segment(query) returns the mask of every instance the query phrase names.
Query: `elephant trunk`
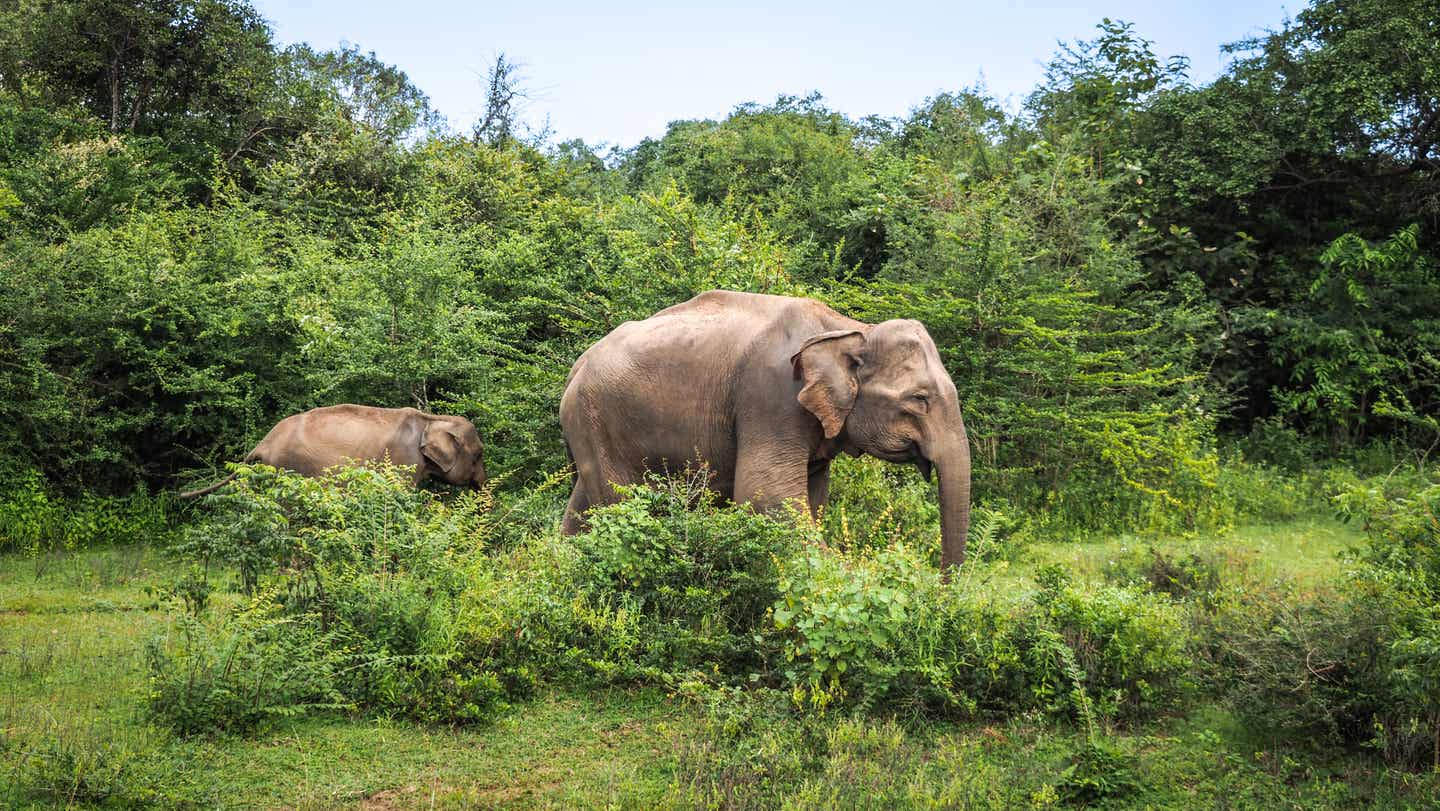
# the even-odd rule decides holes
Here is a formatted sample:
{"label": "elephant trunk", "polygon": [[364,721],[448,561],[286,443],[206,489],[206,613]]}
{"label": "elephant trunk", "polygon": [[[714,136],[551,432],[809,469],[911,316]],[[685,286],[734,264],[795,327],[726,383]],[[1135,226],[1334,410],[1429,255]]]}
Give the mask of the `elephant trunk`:
{"label": "elephant trunk", "polygon": [[948,578],[951,567],[957,567],[964,562],[970,516],[971,478],[971,457],[968,438],[963,421],[957,411],[955,434],[945,440],[944,445],[933,458],[939,478],[939,501],[941,513],[941,573]]}

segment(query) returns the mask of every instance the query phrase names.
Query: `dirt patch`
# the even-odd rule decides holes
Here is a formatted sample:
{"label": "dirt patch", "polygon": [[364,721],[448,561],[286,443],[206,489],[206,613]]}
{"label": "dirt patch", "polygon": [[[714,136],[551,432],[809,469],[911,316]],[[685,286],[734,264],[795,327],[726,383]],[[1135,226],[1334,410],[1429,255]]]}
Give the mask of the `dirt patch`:
{"label": "dirt patch", "polygon": [[367,811],[384,811],[414,807],[419,798],[420,786],[412,784],[403,787],[383,790],[361,800],[358,807]]}
{"label": "dirt patch", "polygon": [[540,783],[487,786],[478,787],[474,794],[475,799],[483,801],[483,805],[501,805],[511,803],[530,796],[552,794],[563,786],[561,781],[556,780]]}

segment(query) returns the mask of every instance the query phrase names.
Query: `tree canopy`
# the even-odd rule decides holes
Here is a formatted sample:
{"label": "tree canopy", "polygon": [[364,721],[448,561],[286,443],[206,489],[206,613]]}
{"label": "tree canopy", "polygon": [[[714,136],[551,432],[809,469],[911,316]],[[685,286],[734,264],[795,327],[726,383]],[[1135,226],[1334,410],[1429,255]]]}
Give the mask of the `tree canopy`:
{"label": "tree canopy", "polygon": [[266,24],[246,0],[146,0],[142,2],[17,0],[0,11],[0,443],[11,467],[37,469],[62,486],[123,490],[234,459],[281,415],[340,400],[458,410],[479,423],[495,467],[521,481],[565,464],[554,413],[569,363],[605,331],[713,286],[819,297],[859,318],[919,317],[934,334],[966,404],[982,497],[1048,504],[1089,520],[1198,521],[1171,508],[1212,488],[1220,455],[1236,449],[1275,463],[1300,464],[1265,441],[1279,433],[1318,452],[1353,453],[1377,442],[1422,453],[1440,439],[1440,284],[1436,272],[1440,201],[1440,3],[1318,0],[1277,31],[1229,46],[1234,59],[1214,82],[1197,83],[1125,21],[1102,20],[1095,39],[1063,47],[1018,115],[977,89],[939,91],[901,118],[847,118],[816,95],[740,105],[722,119],[674,121],[663,135],[603,155],[583,142],[521,132],[514,114],[524,89],[515,64],[501,55],[487,85],[491,111],[473,132],[453,133],[403,71],[353,44],[331,51],[276,45]]}

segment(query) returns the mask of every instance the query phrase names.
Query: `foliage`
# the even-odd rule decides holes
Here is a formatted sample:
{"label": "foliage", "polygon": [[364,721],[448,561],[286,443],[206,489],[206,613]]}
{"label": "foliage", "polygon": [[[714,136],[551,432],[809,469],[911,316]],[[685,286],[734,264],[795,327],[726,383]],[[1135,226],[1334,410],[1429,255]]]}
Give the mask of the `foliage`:
{"label": "foliage", "polygon": [[928,716],[971,717],[1042,708],[1069,716],[1078,700],[1094,716],[1130,722],[1181,706],[1191,690],[1189,672],[1193,644],[1180,611],[1163,599],[1128,588],[1079,589],[1055,572],[1044,572],[1034,602],[1006,602],[985,594],[982,583],[966,578],[942,586],[934,571],[902,546],[867,557],[844,557],[815,550],[786,562],[782,572],[782,595],[773,612],[774,623],[783,636],[783,673],[801,704],[822,709],[836,700],[873,708],[882,706]]}
{"label": "foliage", "polygon": [[1433,572],[1437,527],[1434,516],[1437,488],[1432,484],[1408,497],[1391,500],[1378,497],[1384,483],[1360,482],[1349,485],[1335,500],[1346,514],[1366,517],[1370,542],[1332,589],[1309,595],[1268,591],[1243,591],[1220,604],[1209,630],[1219,663],[1230,682],[1232,700],[1260,726],[1321,745],[1372,746],[1392,764],[1411,768],[1436,763],[1435,746],[1440,734],[1434,688],[1436,669],[1436,581]]}
{"label": "foliage", "polygon": [[71,551],[121,543],[139,542],[163,544],[174,534],[174,503],[164,495],[152,496],[142,487],[123,497],[88,494],[69,500],[53,491],[39,472],[32,469],[0,475],[4,491],[0,498],[0,552],[21,551],[31,555],[62,549]]}
{"label": "foliage", "polygon": [[719,675],[743,676],[768,666],[765,646],[756,643],[768,612],[780,593],[780,566],[805,539],[805,530],[756,514],[746,508],[722,508],[704,486],[708,473],[703,467],[684,476],[623,489],[625,501],[589,512],[590,531],[576,538],[587,595],[592,602],[635,617],[635,643],[625,667],[664,673],[700,669]]}
{"label": "foliage", "polygon": [[901,669],[891,656],[906,625],[915,621],[919,608],[911,602],[925,599],[927,587],[933,592],[935,575],[903,547],[879,552],[873,560],[848,561],[836,555],[813,551],[785,564],[780,584],[782,596],[773,613],[775,627],[788,635],[784,653],[787,680],[811,692],[811,700],[824,704],[833,690],[855,693],[862,701],[872,702],[885,693]]}
{"label": "foliage", "polygon": [[1281,414],[1329,429],[1333,447],[1343,447],[1368,437],[1373,423],[1439,431],[1428,405],[1436,401],[1437,361],[1436,329],[1440,315],[1428,299],[1434,276],[1433,263],[1419,252],[1417,226],[1398,231],[1381,245],[1372,245],[1352,232],[1338,237],[1319,257],[1321,269],[1307,291],[1312,302],[1302,330],[1283,322],[1273,346],[1279,363],[1290,368],[1292,384],[1273,393]]}
{"label": "foliage", "polygon": [[[710,287],[816,296],[859,318],[917,317],[928,326],[960,388],[975,445],[977,489],[1062,530],[1198,531],[1227,523],[1214,429],[1283,426],[1313,450],[1345,451],[1392,431],[1403,448],[1435,439],[1433,134],[1425,2],[1397,17],[1373,3],[1343,7],[1321,0],[1275,34],[1235,46],[1240,58],[1209,86],[1187,84],[1183,60],[1161,58],[1129,22],[1103,20],[1096,40],[1065,46],[1018,117],[977,91],[938,94],[901,119],[847,119],[816,95],[741,106],[721,120],[675,122],[665,135],[603,158],[581,143],[520,142],[503,126],[476,139],[453,136],[402,71],[353,45],[325,53],[303,45],[280,49],[248,3],[219,1],[128,9],[89,1],[50,15],[20,3],[0,44],[0,176],[6,321],[0,328],[0,447],[66,491],[169,484],[188,467],[232,460],[282,415],[338,399],[452,408],[476,418],[515,487],[563,464],[553,413],[570,361],[602,333]],[[495,90],[507,105],[521,92],[513,63],[500,56]],[[1405,60],[1363,60],[1378,42],[1393,42]],[[895,531],[913,538],[924,511]]]}
{"label": "foliage", "polygon": [[[357,704],[405,712],[424,719],[462,722],[483,719],[508,696],[529,690],[532,680],[519,660],[511,667],[507,655],[525,645],[504,645],[508,627],[478,621],[486,593],[464,601],[462,594],[481,573],[476,555],[487,530],[488,493],[467,494],[449,506],[428,492],[414,490],[407,470],[385,466],[342,470],[325,479],[310,479],[259,466],[240,468],[237,482],[209,498],[216,506],[208,520],[192,529],[179,550],[200,566],[202,579],[212,572],[235,571],[251,601],[220,616],[218,629],[206,616],[204,599],[187,601],[198,616],[179,620],[183,644],[151,647],[150,665],[156,687],[151,712],[185,732],[227,727],[250,728],[267,716]],[[182,595],[204,590],[201,586],[183,580],[176,588]]]}
{"label": "foliage", "polygon": [[1339,452],[1372,436],[1402,431],[1409,442],[1429,446],[1434,430],[1410,425],[1413,418],[1435,417],[1433,355],[1434,249],[1406,247],[1412,240],[1433,245],[1437,224],[1437,128],[1432,104],[1439,86],[1432,29],[1440,10],[1430,1],[1401,3],[1316,1],[1279,29],[1229,46],[1236,59],[1212,85],[1163,92],[1139,115],[1128,153],[1137,156],[1144,184],[1126,187],[1149,245],[1144,259],[1160,285],[1199,283],[1219,308],[1224,328],[1212,375],[1239,397],[1234,422],[1243,430],[1256,420],[1276,415]]}
{"label": "foliage", "polygon": [[[491,551],[490,539],[505,536],[497,525],[511,514],[493,509],[490,493],[464,494],[450,504],[411,486],[405,469],[382,466],[341,470],[324,479],[309,479],[259,466],[239,466],[237,481],[208,498],[209,514],[176,549],[196,566],[169,590],[194,615],[177,621],[187,643],[156,649],[151,661],[157,683],[203,686],[203,697],[167,694],[151,711],[186,730],[254,725],[267,713],[345,704],[445,723],[481,722],[548,682],[671,681],[694,671],[735,680],[770,668],[771,645],[762,641],[763,624],[778,593],[777,562],[804,537],[793,528],[742,508],[720,508],[695,477],[631,489],[625,502],[591,512],[592,531],[563,543],[550,528]],[[334,693],[329,704],[282,692],[272,707],[226,681],[237,649],[307,659]],[[248,608],[212,612],[211,577],[238,574],[236,587],[252,597]],[[283,641],[310,647],[278,652],[269,631],[289,627]],[[245,672],[258,679],[280,678],[255,666]],[[244,708],[228,705],[232,693],[250,697]],[[222,674],[197,681],[193,673]],[[194,720],[180,720],[196,704]]]}
{"label": "foliage", "polygon": [[1043,578],[1037,600],[1073,655],[1078,670],[1069,676],[1079,681],[1076,687],[1084,690],[1098,715],[1126,720],[1177,707],[1192,687],[1190,671],[1193,642],[1181,612],[1167,601],[1141,591],[1122,587],[1080,590],[1066,584],[1063,576]]}
{"label": "foliage", "polygon": [[151,678],[145,706],[153,717],[183,735],[201,732],[248,732],[266,720],[346,705],[336,686],[336,676],[346,660],[339,635],[319,633],[313,624],[282,615],[278,605],[264,596],[230,615],[224,627],[212,631],[191,617],[179,618],[171,640],[152,638],[146,653]]}
{"label": "foliage", "polygon": [[[869,546],[877,550],[899,543],[915,549],[939,548],[935,540],[939,535],[939,509],[933,486],[925,483],[916,471],[868,458],[853,460],[841,456],[832,462],[830,498],[822,514],[822,528],[827,543],[841,550],[850,551]],[[977,510],[972,513],[971,540],[967,547],[967,556],[974,557],[986,544],[974,542],[978,527],[984,520]]]}

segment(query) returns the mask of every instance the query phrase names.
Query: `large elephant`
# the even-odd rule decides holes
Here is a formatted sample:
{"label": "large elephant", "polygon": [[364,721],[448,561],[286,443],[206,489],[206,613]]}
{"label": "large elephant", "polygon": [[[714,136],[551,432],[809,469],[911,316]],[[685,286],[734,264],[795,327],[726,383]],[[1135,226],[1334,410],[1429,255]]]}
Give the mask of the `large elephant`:
{"label": "large elephant", "polygon": [[715,290],[666,309],[645,320],[624,323],[587,350],[573,365],[561,402],[560,418],[577,476],[562,527],[567,534],[583,530],[585,509],[617,500],[612,484],[639,483],[647,470],[672,470],[698,458],[710,466],[712,488],[725,498],[767,511],[790,503],[815,514],[828,498],[830,461],[841,452],[915,464],[928,479],[933,466],[939,473],[942,528],[941,567],[963,563],[970,511],[971,453],[956,390],[924,325],[914,320],[892,320],[872,325],[847,318],[816,300]]}
{"label": "large elephant", "polygon": [[[473,424],[463,417],[427,414],[412,408],[384,408],[345,404],[317,408],[280,420],[243,460],[247,463],[261,463],[313,477],[338,464],[385,459],[387,453],[391,463],[415,467],[415,484],[432,475],[454,485],[484,486],[487,476],[483,461],[483,444]],[[191,498],[215,491],[236,477],[233,473],[212,485],[180,494],[182,498]]]}

